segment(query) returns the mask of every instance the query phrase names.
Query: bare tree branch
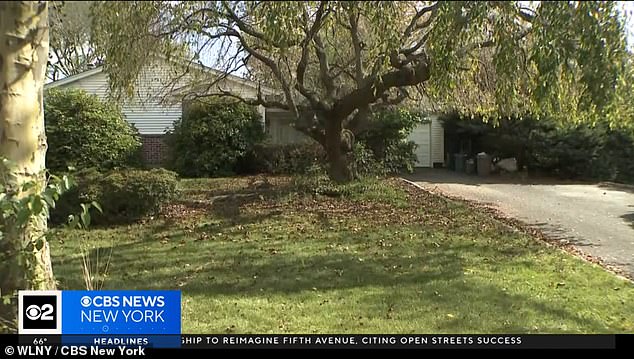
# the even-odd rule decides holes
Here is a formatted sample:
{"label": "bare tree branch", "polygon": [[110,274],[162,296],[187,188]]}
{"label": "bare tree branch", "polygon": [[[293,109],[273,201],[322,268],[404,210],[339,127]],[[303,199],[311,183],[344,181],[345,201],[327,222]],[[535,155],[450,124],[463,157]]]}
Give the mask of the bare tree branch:
{"label": "bare tree branch", "polygon": [[[473,43],[462,48],[457,51],[460,56],[464,56],[472,51],[477,49],[494,47],[496,44],[494,39],[489,39],[482,42],[477,43]],[[518,41],[524,38],[531,32],[531,28],[527,28],[527,29],[523,31],[516,35],[514,41]]]}
{"label": "bare tree branch", "polygon": [[302,46],[301,57],[298,63],[296,72],[297,76],[297,81],[296,88],[315,108],[325,108],[324,104],[320,102],[315,93],[312,92],[305,87],[305,73],[307,68],[309,57],[309,45],[319,30],[325,16],[324,13],[325,7],[327,2],[322,1],[315,14],[315,19],[311,27],[308,30],[308,14],[306,10],[304,10],[304,18],[306,30],[306,36],[300,45]]}
{"label": "bare tree branch", "polygon": [[349,30],[354,51],[355,69],[355,79],[358,86],[362,85],[364,76],[363,71],[362,50],[361,41],[359,37],[359,30],[358,25],[359,17],[360,13],[354,14],[354,11],[350,10],[349,13],[349,21],[350,27],[348,27]]}
{"label": "bare tree branch", "polygon": [[237,95],[230,91],[225,90],[216,85],[217,92],[208,92],[200,94],[192,94],[188,95],[187,99],[196,99],[210,97],[228,97],[236,99],[242,102],[251,106],[263,106],[267,108],[276,108],[286,110],[290,110],[289,106],[285,103],[273,100],[266,100],[263,95],[261,91],[261,87],[258,85],[257,98],[253,99],[246,98],[243,96]]}
{"label": "bare tree branch", "polygon": [[237,37],[240,41],[243,48],[252,56],[257,59],[264,64],[269,67],[276,78],[279,82],[285,95],[287,101],[289,105],[289,109],[297,116],[299,115],[295,101],[290,87],[288,83],[284,78],[277,64],[270,58],[257,51],[247,43],[247,41],[238,33],[234,31],[233,36]]}
{"label": "bare tree branch", "polygon": [[430,6],[424,7],[415,14],[412,18],[411,22],[405,30],[403,34],[403,39],[407,39],[411,36],[412,32],[416,30],[430,25],[428,23],[421,25],[417,24],[419,19],[426,14],[435,10],[440,6],[440,2],[436,2]]}
{"label": "bare tree branch", "polygon": [[380,56],[377,56],[373,65],[371,73],[365,77],[363,81],[363,85],[367,85],[369,83],[376,81],[384,60],[384,58]]}
{"label": "bare tree branch", "polygon": [[229,18],[234,21],[241,31],[249,35],[263,40],[268,39],[263,33],[256,30],[251,26],[244,22],[233,10],[226,0],[221,2],[224,9],[227,13]]}
{"label": "bare tree branch", "polygon": [[417,85],[429,79],[430,75],[428,62],[426,58],[422,57],[415,62],[384,74],[380,79],[371,82],[362,87],[356,89],[343,97],[336,102],[333,108],[333,113],[341,118],[347,117],[356,109],[366,104],[372,103],[383,96],[384,93],[391,88]]}
{"label": "bare tree branch", "polygon": [[365,131],[369,122],[369,118],[371,110],[370,105],[365,105],[359,107],[354,114],[345,124],[344,122],[344,127],[351,131],[356,135],[357,135]]}
{"label": "bare tree branch", "polygon": [[275,47],[279,48],[283,48],[295,46],[299,43],[293,42],[286,44],[282,44],[271,39],[267,38],[265,34],[257,30],[242,20],[233,10],[226,0],[221,2],[224,9],[227,13],[227,17],[234,21],[235,23],[241,31],[255,38],[269,42]]}
{"label": "bare tree branch", "polygon": [[[313,41],[316,54],[319,61],[320,77],[323,84],[326,90],[327,97],[331,100],[334,95],[335,88],[333,78],[329,76],[330,68],[327,56],[324,47],[324,45],[319,34],[315,34]],[[327,106],[323,105],[324,108],[327,109]]]}
{"label": "bare tree branch", "polygon": [[[338,71],[336,72],[333,71],[332,75],[332,78],[336,78],[340,76],[342,74],[344,74],[349,77],[352,81],[356,81],[356,76],[349,71],[347,67],[350,65],[342,66],[335,64],[331,65],[331,69]],[[354,61],[354,60],[355,59],[351,60]]]}

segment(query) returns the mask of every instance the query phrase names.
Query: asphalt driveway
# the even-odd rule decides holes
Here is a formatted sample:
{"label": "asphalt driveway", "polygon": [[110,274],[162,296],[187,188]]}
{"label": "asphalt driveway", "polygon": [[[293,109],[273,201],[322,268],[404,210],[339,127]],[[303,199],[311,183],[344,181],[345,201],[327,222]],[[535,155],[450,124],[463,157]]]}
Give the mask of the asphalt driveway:
{"label": "asphalt driveway", "polygon": [[483,203],[492,206],[507,215],[539,228],[550,237],[571,243],[580,250],[590,255],[600,258],[607,263],[625,271],[630,277],[634,277],[634,188],[608,183],[580,183],[552,180],[514,179],[497,176],[481,177],[462,174],[442,169],[421,169],[406,178],[432,191]]}

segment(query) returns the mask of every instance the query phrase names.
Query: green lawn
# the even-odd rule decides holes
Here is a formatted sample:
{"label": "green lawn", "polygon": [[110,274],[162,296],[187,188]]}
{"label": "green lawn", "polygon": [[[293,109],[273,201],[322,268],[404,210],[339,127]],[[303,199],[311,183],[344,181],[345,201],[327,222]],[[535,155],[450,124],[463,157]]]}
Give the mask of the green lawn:
{"label": "green lawn", "polygon": [[93,264],[112,248],[112,257],[104,289],[182,289],[183,306],[183,333],[613,333],[634,332],[634,285],[598,267],[544,244],[462,203],[450,201],[413,188],[399,180],[371,181],[347,186],[341,197],[322,196],[299,190],[291,180],[283,178],[272,179],[273,189],[253,191],[249,178],[182,180],[183,201],[166,209],[162,215],[137,225],[83,231],[55,231],[51,241],[56,275],[62,289],[85,289],[81,273],[80,240],[90,244]]}

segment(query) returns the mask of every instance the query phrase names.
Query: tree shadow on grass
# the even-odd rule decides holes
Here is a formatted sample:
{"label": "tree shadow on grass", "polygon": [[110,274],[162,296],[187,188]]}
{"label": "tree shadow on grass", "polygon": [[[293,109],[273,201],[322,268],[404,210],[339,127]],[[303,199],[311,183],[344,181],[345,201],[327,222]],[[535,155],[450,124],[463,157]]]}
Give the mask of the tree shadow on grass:
{"label": "tree shadow on grass", "polygon": [[264,203],[267,199],[262,194],[254,193],[247,196],[221,198],[213,201],[211,207],[211,214],[216,218],[223,219],[230,223],[236,224],[237,223],[246,223],[250,222],[250,217],[271,217],[281,213],[280,211],[266,211],[266,213],[261,216],[244,216],[242,208],[247,205],[257,203]]}
{"label": "tree shadow on grass", "polygon": [[292,192],[297,192],[297,188],[292,181],[282,183],[276,183],[260,182],[256,185],[250,185],[242,188],[232,189],[187,189],[183,191],[190,196],[185,195],[184,198],[191,197],[199,201],[204,201],[210,203],[220,199],[228,199],[255,198],[262,197],[266,199],[274,199],[288,194]]}
{"label": "tree shadow on grass", "polygon": [[[363,245],[364,238],[342,233],[314,244],[306,242],[307,249],[271,251],[271,244],[264,240],[234,244],[237,239],[201,246],[193,245],[191,238],[181,245],[172,244],[148,249],[143,241],[115,245],[110,275],[105,287],[112,289],[180,289],[190,297],[216,297],[237,296],[242,297],[283,296],[292,302],[297,295],[344,293],[352,289],[358,295],[356,307],[370,317],[393,316],[417,318],[428,316],[434,320],[433,327],[439,332],[527,332],[536,330],[522,323],[522,316],[516,313],[534,313],[534,317],[544,316],[555,322],[561,321],[572,322],[585,328],[603,328],[602,323],[583,317],[564,306],[552,304],[547,300],[523,294],[513,294],[495,285],[472,280],[465,273],[467,265],[461,254],[474,249],[483,257],[487,257],[497,249],[487,246],[455,245],[445,249],[426,251],[422,248],[415,256],[407,256],[402,252],[379,249],[359,252],[341,249],[348,245]],[[64,278],[64,288],[82,288],[81,277]],[[514,257],[532,250],[519,247],[513,251]],[[546,325],[539,330],[556,332],[562,329]],[[327,247],[328,243],[340,244],[334,248]],[[488,323],[489,327],[482,327],[483,323]]]}
{"label": "tree shadow on grass", "polygon": [[[460,257],[455,255],[439,256],[429,254],[410,258],[387,255],[381,258],[364,258],[357,254],[341,249],[322,250],[312,255],[285,251],[275,252],[269,250],[260,242],[246,243],[241,246],[220,246],[203,249],[185,245],[181,246],[170,244],[148,252],[142,242],[116,245],[113,250],[113,272],[109,287],[167,288],[175,285],[174,279],[181,279],[181,289],[190,293],[215,295],[256,294],[265,291],[271,293],[294,293],[317,288],[327,290],[379,285],[390,286],[396,283],[423,283],[433,280],[445,280],[462,276],[462,265]],[[131,282],[122,282],[120,278],[124,274],[143,273],[142,280]],[[411,271],[406,269],[411,265],[424,266],[429,269]],[[346,238],[338,240],[353,245],[357,239]],[[69,288],[77,285],[76,281],[67,283]]]}
{"label": "tree shadow on grass", "polygon": [[[199,210],[205,213],[209,216],[228,220],[233,223],[245,222],[246,220],[242,218],[244,206],[260,204],[264,206],[278,201],[279,199],[292,193],[296,193],[297,189],[291,182],[286,184],[272,185],[262,188],[247,188],[229,191],[222,191],[222,195],[212,191],[207,192],[204,200],[197,199],[185,198],[175,203],[185,206],[188,209]],[[166,226],[173,224],[177,221],[168,214],[164,216],[166,220]]]}
{"label": "tree shadow on grass", "polygon": [[[162,221],[151,227],[151,231],[156,235],[186,228],[195,228],[196,232],[223,231],[236,226],[259,223],[283,214],[281,210],[276,210],[274,205],[280,198],[295,192],[292,186],[288,184],[266,189],[238,191],[230,194],[218,196],[211,196],[209,200],[204,201],[184,199],[175,203],[181,207],[175,209],[176,213],[164,212],[161,217]],[[252,210],[261,206],[262,210]],[[193,210],[198,216],[188,212]],[[183,215],[177,212],[184,211]],[[249,211],[244,209],[250,207]]]}
{"label": "tree shadow on grass", "polygon": [[248,194],[254,191],[263,191],[274,189],[279,190],[292,185],[293,181],[291,177],[285,176],[257,175],[249,175],[242,177],[243,176],[220,178],[208,178],[190,179],[182,186],[181,190],[184,194],[199,197],[210,199],[214,197],[237,194]]}
{"label": "tree shadow on grass", "polygon": [[[365,298],[364,303],[370,312],[384,312],[388,318],[396,316],[403,318],[415,318],[426,312],[432,314],[427,316],[430,320],[429,325],[436,333],[555,333],[576,332],[572,327],[570,331],[559,325],[563,322],[596,330],[605,329],[605,325],[593,319],[584,317],[562,305],[558,305],[523,294],[513,294],[497,286],[479,282],[475,283],[466,281],[453,280],[443,286],[437,286],[427,289],[422,285],[416,300],[404,300],[402,291],[395,291],[390,294],[375,294]],[[536,324],[534,319],[541,319]],[[420,306],[412,306],[413,302]]]}

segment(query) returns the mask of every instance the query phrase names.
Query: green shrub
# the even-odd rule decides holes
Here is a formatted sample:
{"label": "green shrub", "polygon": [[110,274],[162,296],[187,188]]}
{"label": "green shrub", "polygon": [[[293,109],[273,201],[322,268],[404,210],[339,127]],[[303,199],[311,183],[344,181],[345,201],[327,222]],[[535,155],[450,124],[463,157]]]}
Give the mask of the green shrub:
{"label": "green shrub", "polygon": [[[634,129],[625,126],[613,128],[603,121],[595,123],[560,123],[548,118],[538,119],[531,116],[524,116],[520,118],[506,118],[498,119],[496,124],[483,122],[481,118],[466,119],[452,114],[444,117],[445,130],[452,134],[459,134],[463,138],[470,138],[474,140],[473,153],[484,151],[498,157],[517,157],[519,166],[527,165],[530,170],[565,178],[579,178],[630,182],[634,182],[634,163],[628,159],[634,158]],[[450,142],[450,138],[457,135],[448,135],[445,143]]]}
{"label": "green shrub", "polygon": [[305,173],[312,167],[316,165],[323,165],[325,160],[325,152],[323,148],[320,144],[315,142],[311,143],[287,144],[271,144],[265,143],[257,144],[241,164],[239,173],[257,173],[280,174],[301,174]]}
{"label": "green shrub", "polygon": [[163,169],[153,169],[148,171],[138,170],[116,171],[110,173],[102,180],[102,190],[104,194],[100,202],[104,211],[104,220],[118,223],[136,220],[146,215],[155,214],[161,206],[175,199],[178,192],[178,183],[176,173]]}
{"label": "green shrub", "polygon": [[168,134],[166,142],[169,148],[168,167],[183,176],[194,177],[224,176],[234,174],[238,165],[244,157],[251,153],[254,145],[264,140],[265,136],[260,116],[253,107],[237,102],[230,102],[220,99],[210,99],[205,102],[198,102],[190,104],[184,112],[183,119],[175,124],[173,131]]}
{"label": "green shrub", "polygon": [[163,169],[140,170],[134,169],[114,170],[107,173],[100,173],[94,168],[76,173],[77,186],[62,196],[57,207],[53,212],[51,219],[53,223],[64,223],[68,215],[82,203],[97,201],[103,209],[103,214],[91,210],[92,222],[96,224],[111,224],[130,223],[136,221],[145,216],[155,214],[161,206],[168,203],[176,198],[178,193],[178,182],[176,173]]}
{"label": "green shrub", "polygon": [[365,144],[361,142],[354,143],[354,145],[349,166],[352,173],[355,178],[362,178],[370,176],[381,176],[386,174],[386,168],[383,163],[377,160],[373,152],[365,146]]}
{"label": "green shrub", "polygon": [[417,146],[413,141],[405,141],[402,142],[391,144],[386,148],[385,154],[381,162],[386,172],[392,174],[396,174],[402,171],[412,173],[416,164],[417,158],[414,152]]}
{"label": "green shrub", "polygon": [[357,136],[357,143],[361,143],[369,150],[373,153],[375,159],[384,166],[384,172],[389,173],[398,173],[404,171],[412,172],[416,162],[416,157],[414,153],[415,147],[415,143],[407,140],[408,136],[415,127],[425,121],[423,114],[417,111],[412,111],[405,109],[385,109],[375,113],[370,117],[368,128]]}
{"label": "green shrub", "polygon": [[48,168],[54,171],[67,171],[68,167],[85,168],[96,167],[102,170],[139,164],[141,143],[137,131],[125,119],[117,105],[110,102],[100,100],[97,96],[88,94],[82,90],[70,89],[61,90],[57,89],[46,90],[44,100],[45,122],[48,147],[46,159]]}
{"label": "green shrub", "polygon": [[[606,132],[602,126],[592,126],[584,124],[569,125],[543,129],[547,124],[537,126],[530,132],[527,147],[527,165],[532,168],[538,168],[542,171],[565,178],[597,178],[609,176],[609,164],[597,162],[604,148]],[[604,167],[600,169],[597,165]]]}
{"label": "green shrub", "polygon": [[99,182],[105,176],[94,167],[92,168],[84,169],[72,174],[75,181],[75,185],[62,195],[56,205],[51,211],[50,221],[54,224],[61,224],[66,223],[69,215],[75,213],[82,203],[89,203],[93,201],[99,201],[103,196],[103,191]]}
{"label": "green shrub", "polygon": [[600,163],[611,163],[611,170],[614,175],[610,180],[626,183],[634,183],[634,154],[634,129],[626,127],[610,128],[607,133],[607,138],[602,155],[599,159]]}

